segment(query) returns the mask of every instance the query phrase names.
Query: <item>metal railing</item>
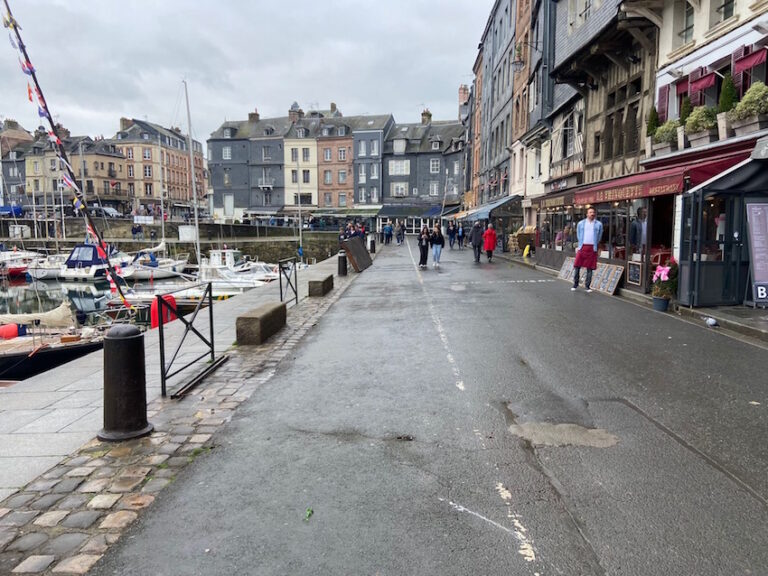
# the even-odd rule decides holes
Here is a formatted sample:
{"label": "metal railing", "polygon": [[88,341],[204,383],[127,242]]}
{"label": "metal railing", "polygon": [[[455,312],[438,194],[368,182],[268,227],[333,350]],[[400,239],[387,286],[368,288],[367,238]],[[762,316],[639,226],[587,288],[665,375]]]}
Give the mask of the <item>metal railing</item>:
{"label": "metal railing", "polygon": [[[216,358],[214,346],[214,329],[212,283],[202,283],[191,287],[186,287],[162,294],[157,295],[158,328],[159,332],[161,383],[161,392],[163,397],[167,396],[167,381],[206,357],[210,356],[207,366],[189,380],[181,384],[171,395],[172,400],[181,397],[198,384],[208,375],[229,359],[224,353]],[[206,286],[189,320],[181,315],[177,306],[163,298],[186,289]],[[166,310],[185,326],[184,332],[169,361],[166,365],[165,334],[164,323]],[[174,364],[185,341],[190,332],[206,345],[206,351],[180,367],[174,368]],[[209,318],[209,337],[205,336],[194,326],[194,322],[207,299]]]}
{"label": "metal railing", "polygon": [[[280,293],[280,301],[283,302],[285,297],[290,297],[290,292],[294,293],[291,299],[294,299],[298,305],[297,257],[283,259],[278,261]],[[283,285],[283,277],[286,281],[285,286],[285,291]]]}

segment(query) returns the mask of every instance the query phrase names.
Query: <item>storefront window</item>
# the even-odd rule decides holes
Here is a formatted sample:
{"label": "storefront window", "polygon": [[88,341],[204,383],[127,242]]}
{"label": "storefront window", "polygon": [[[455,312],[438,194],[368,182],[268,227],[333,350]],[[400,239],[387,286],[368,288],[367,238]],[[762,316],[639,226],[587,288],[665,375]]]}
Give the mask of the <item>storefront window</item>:
{"label": "storefront window", "polygon": [[650,240],[650,236],[651,231],[648,222],[648,199],[633,200],[629,204],[629,237],[630,261],[642,262]]}

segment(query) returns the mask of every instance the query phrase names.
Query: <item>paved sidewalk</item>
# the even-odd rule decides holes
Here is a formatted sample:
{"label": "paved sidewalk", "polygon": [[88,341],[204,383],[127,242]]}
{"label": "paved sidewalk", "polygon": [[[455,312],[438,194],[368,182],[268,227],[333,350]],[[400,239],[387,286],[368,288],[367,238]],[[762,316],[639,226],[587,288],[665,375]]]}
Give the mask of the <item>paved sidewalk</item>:
{"label": "paved sidewalk", "polygon": [[[96,436],[103,423],[103,352],[97,351],[77,360],[9,387],[0,389],[0,501],[12,494]],[[214,303],[215,327],[214,341],[217,353],[221,353],[232,345],[235,339],[235,324],[238,313],[266,302],[279,300],[279,287],[277,282],[272,282],[231,299]],[[160,395],[160,376],[158,330],[145,332],[145,341],[148,402]],[[307,279],[336,272],[337,259],[333,257],[298,273],[300,299],[307,298]],[[205,352],[205,345],[197,339],[189,338],[179,360],[191,359]],[[178,341],[184,329],[180,322],[168,324],[166,332],[167,347]],[[201,313],[195,323],[204,335],[208,335],[207,313]],[[199,370],[199,366],[189,370],[186,374]]]}

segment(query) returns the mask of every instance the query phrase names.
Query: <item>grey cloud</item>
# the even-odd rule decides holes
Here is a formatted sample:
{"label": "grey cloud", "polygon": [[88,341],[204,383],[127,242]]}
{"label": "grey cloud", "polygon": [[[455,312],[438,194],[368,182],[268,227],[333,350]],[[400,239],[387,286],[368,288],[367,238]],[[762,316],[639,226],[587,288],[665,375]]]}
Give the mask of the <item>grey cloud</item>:
{"label": "grey cloud", "polygon": [[[241,119],[256,106],[263,115],[283,115],[295,99],[307,110],[315,104],[324,109],[334,100],[345,114],[392,112],[400,122],[417,121],[421,105],[428,105],[437,119],[456,118],[458,84],[471,82],[471,68],[492,0],[473,1],[459,0],[337,0],[327,3],[299,0],[289,3],[260,0],[253,2],[231,0],[214,3],[197,0],[79,0],[10,0],[55,115],[75,133],[110,135],[116,131],[119,116],[144,117],[163,124],[187,125],[179,99],[180,79],[189,81],[195,138],[203,140],[225,119]],[[30,129],[38,123],[36,109],[27,102],[25,80],[10,45],[4,39],[0,44],[0,115],[16,118]]]}

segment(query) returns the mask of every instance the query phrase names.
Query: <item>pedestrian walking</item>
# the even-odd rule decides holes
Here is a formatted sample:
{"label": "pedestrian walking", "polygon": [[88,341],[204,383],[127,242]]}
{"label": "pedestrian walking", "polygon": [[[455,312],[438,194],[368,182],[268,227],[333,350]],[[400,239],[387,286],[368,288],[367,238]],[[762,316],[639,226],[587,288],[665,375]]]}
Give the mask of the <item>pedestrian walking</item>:
{"label": "pedestrian walking", "polygon": [[385,245],[387,245],[391,244],[391,242],[393,234],[393,227],[391,221],[388,221],[384,227]]}
{"label": "pedestrian walking", "polygon": [[343,244],[343,243],[347,238],[347,236],[344,228],[343,227],[339,227],[338,237],[339,247],[340,248],[342,248]]}
{"label": "pedestrian walking", "polygon": [[587,218],[580,221],[577,226],[577,231],[578,249],[575,257],[574,266],[574,281],[571,291],[577,290],[580,280],[580,273],[582,266],[587,268],[585,283],[586,292],[592,292],[591,287],[591,283],[593,271],[597,268],[598,246],[602,236],[603,230],[603,226],[601,222],[596,219],[596,210],[590,207],[587,211]]}
{"label": "pedestrian walking", "polygon": [[396,237],[397,245],[402,245],[404,241],[404,229],[403,224],[399,221],[397,222],[396,231]]}
{"label": "pedestrian walking", "polygon": [[487,228],[483,235],[484,246],[489,264],[492,260],[493,254],[497,241],[497,235],[495,230],[494,225],[489,223]]}
{"label": "pedestrian walking", "polygon": [[482,252],[483,244],[483,232],[481,225],[479,221],[475,221],[469,235],[469,240],[473,248],[475,262],[478,263],[480,262],[480,256]]}
{"label": "pedestrian walking", "polygon": [[430,233],[428,228],[425,224],[421,230],[418,240],[418,245],[420,253],[419,268],[425,269],[427,266],[428,253],[428,249],[430,244]]}
{"label": "pedestrian walking", "polygon": [[458,225],[457,233],[457,237],[459,250],[463,250],[464,244],[464,237],[465,239],[464,229],[462,224]]}
{"label": "pedestrian walking", "polygon": [[440,223],[436,223],[430,238],[430,242],[432,246],[433,258],[433,268],[439,268],[442,249],[445,244],[445,240],[441,230]]}
{"label": "pedestrian walking", "polygon": [[456,229],[453,223],[454,222],[450,222],[447,229],[447,233],[449,241],[449,246],[452,251],[456,240]]}

